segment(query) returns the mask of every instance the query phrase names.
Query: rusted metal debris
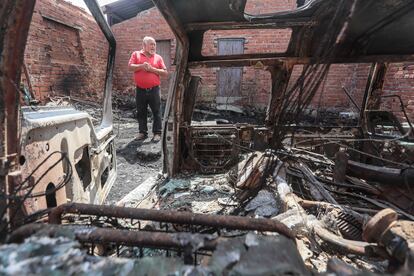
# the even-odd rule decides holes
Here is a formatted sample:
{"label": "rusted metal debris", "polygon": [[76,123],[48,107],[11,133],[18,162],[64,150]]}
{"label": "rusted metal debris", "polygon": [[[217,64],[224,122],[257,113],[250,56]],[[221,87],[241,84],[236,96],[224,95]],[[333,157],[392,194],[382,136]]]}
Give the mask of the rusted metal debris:
{"label": "rusted metal debris", "polygon": [[371,165],[358,162],[357,161],[349,160],[346,167],[349,175],[364,179],[370,181],[386,183],[392,183],[396,185],[403,185],[414,182],[414,168],[410,167],[404,168],[392,168],[388,167]]}
{"label": "rusted metal debris", "polygon": [[375,216],[371,218],[365,226],[363,236],[364,240],[368,241],[377,242],[379,241],[381,236],[389,227],[393,222],[397,221],[398,217],[398,215],[394,210],[390,209],[384,209],[376,214]]}
{"label": "rusted metal debris", "polygon": [[189,212],[184,212],[161,210],[155,210],[99,205],[94,205],[75,203],[61,205],[53,209],[49,214],[49,222],[53,224],[60,224],[62,219],[62,215],[67,213],[101,216],[106,216],[116,218],[126,218],[140,220],[147,220],[183,224],[198,225],[239,230],[263,231],[276,232],[284,235],[290,238],[294,238],[292,232],[283,224],[276,220],[264,219],[257,219],[234,216],[227,216],[211,215],[197,214]]}
{"label": "rusted metal debris", "polygon": [[30,236],[40,231],[44,231],[51,237],[56,237],[59,231],[73,231],[77,240],[83,243],[106,244],[112,243],[133,246],[163,248],[173,248],[182,249],[189,245],[190,245],[191,239],[199,239],[205,242],[198,248],[194,248],[195,250],[200,249],[204,249],[213,251],[216,247],[217,241],[213,236],[205,234],[206,235],[198,234],[193,236],[189,233],[170,233],[139,231],[134,231],[115,229],[102,228],[79,226],[70,226],[66,225],[60,226],[57,225],[53,226],[42,224],[28,224],[21,227],[10,236],[8,242],[13,243],[20,243]]}
{"label": "rusted metal debris", "polygon": [[192,256],[195,252],[200,250],[213,251],[215,250],[219,241],[224,241],[225,239],[215,237],[211,235],[203,234],[179,233],[166,233],[160,232],[138,231],[80,226],[72,226],[68,225],[64,226],[59,225],[29,224],[18,228],[9,238],[8,243],[21,243],[27,238],[39,232],[50,237],[58,237],[59,233],[72,232],[75,239],[86,246],[94,246],[98,245],[107,246],[111,245],[124,246],[130,246],[144,248],[157,248],[182,250],[184,254],[184,260],[189,260],[188,264],[193,264]]}
{"label": "rusted metal debris", "polygon": [[[19,93],[23,60],[27,36],[35,1],[3,1],[0,5],[0,39],[0,88],[2,100],[0,106],[1,117],[0,178],[0,192],[4,195],[0,200],[0,218],[7,214],[5,225],[0,225],[0,231],[9,231],[23,222],[25,217],[38,211],[57,206],[70,200],[79,202],[102,203],[105,199],[116,178],[116,163],[114,141],[115,136],[112,128],[112,77],[116,47],[116,41],[96,1],[87,0],[86,3],[108,41],[109,50],[104,92],[102,121],[99,127],[95,128],[89,115],[69,106],[46,107],[20,107]],[[30,88],[30,75],[25,71],[27,80]],[[29,101],[30,106],[34,101]],[[18,115],[22,110],[22,116]]]}
{"label": "rusted metal debris", "polygon": [[19,139],[21,134],[19,131],[20,122],[19,97],[19,88],[21,73],[21,67],[23,60],[23,56],[35,2],[32,0],[27,1],[23,0],[17,1],[3,1],[0,5],[0,113],[0,215],[0,240],[3,240],[9,227],[10,219],[14,216],[19,204],[6,196],[14,194],[14,190],[15,186],[19,185],[21,180],[21,174],[19,161],[20,147]]}
{"label": "rusted metal debris", "polygon": [[29,103],[38,103],[38,102],[35,97],[33,90],[31,77],[28,71],[27,66],[25,62],[23,62],[23,66],[22,67],[25,78],[26,81],[29,94],[28,95],[24,95],[28,97],[28,99],[27,99]]}
{"label": "rusted metal debris", "polygon": [[[128,274],[173,275],[197,274],[206,275],[245,274],[256,275],[260,274],[297,275],[311,275],[303,263],[293,241],[281,235],[277,236],[264,236],[251,233],[233,238],[221,239],[215,244],[216,240],[209,240],[209,235],[192,235],[187,233],[158,235],[157,233],[135,233],[129,236],[146,237],[152,234],[152,237],[161,237],[161,240],[145,239],[139,238],[140,242],[135,241],[131,243],[150,245],[163,246],[163,250],[167,250],[169,258],[159,255],[160,249],[134,247],[138,256],[129,259],[105,258],[101,257],[105,247],[109,249],[114,243],[103,245],[97,243],[91,246],[89,234],[95,232],[95,228],[82,226],[52,226],[47,227],[30,225],[32,229],[39,228],[35,231],[29,231],[27,226],[19,230],[24,235],[16,236],[14,241],[18,241],[28,234],[25,244],[0,246],[0,253],[21,256],[16,258],[4,258],[0,260],[4,272],[12,271],[19,274],[30,273],[35,271],[42,275],[49,270],[48,266],[59,266],[59,272],[73,274],[101,274],[123,274],[126,270]],[[212,253],[204,249],[198,254],[190,254],[198,248],[208,247],[211,242],[215,249]],[[124,248],[116,247],[116,251],[122,255],[133,253],[124,250]],[[87,256],[85,251],[79,250],[79,244],[89,249],[88,253],[96,256]],[[30,248],[42,248],[31,254],[23,254]],[[194,265],[198,260],[207,258],[202,264]],[[117,237],[121,240],[132,242],[126,238]],[[115,233],[120,233],[120,230],[111,230]]]}
{"label": "rusted metal debris", "polygon": [[[304,151],[292,149],[292,152],[286,152],[272,153],[283,158],[287,161],[282,162],[276,157],[270,162],[276,162],[273,166],[274,170],[267,172],[268,180],[261,188],[274,191],[284,207],[277,217],[283,223],[291,224],[295,220],[295,226],[291,225],[297,238],[299,233],[306,236],[312,233],[329,246],[330,250],[343,254],[354,254],[368,258],[397,259],[400,264],[400,270],[410,252],[409,246],[403,246],[404,242],[398,244],[392,243],[392,237],[396,237],[396,231],[389,232],[398,216],[412,219],[411,212],[397,207],[391,203],[380,199],[381,195],[374,189],[363,188],[357,186],[358,182],[347,175],[342,167],[340,182],[334,179],[334,166],[335,162],[322,155]],[[408,229],[413,226],[411,220],[398,223],[399,229]],[[244,182],[252,181],[256,178],[255,174],[245,174],[244,170],[240,170],[240,174],[250,179],[243,178]],[[240,186],[236,187],[250,194],[255,193],[247,186]],[[395,211],[388,209],[374,214],[387,206],[391,206]],[[366,195],[359,194],[355,191],[362,188]],[[409,230],[400,230],[400,232],[405,233]],[[405,235],[403,241],[410,238]],[[268,182],[271,178],[276,182]],[[256,169],[259,162],[255,161]],[[396,268],[388,267],[390,271]],[[317,216],[318,220],[311,216]],[[370,221],[372,215],[376,215]]]}
{"label": "rusted metal debris", "polygon": [[264,175],[265,175],[267,166],[269,165],[270,160],[272,156],[259,152],[255,152],[244,161],[240,164],[239,175],[236,185],[237,188],[242,189],[247,189],[251,190],[259,188]]}
{"label": "rusted metal debris", "polygon": [[183,127],[186,142],[184,146],[188,153],[183,165],[187,169],[200,171],[204,173],[217,173],[225,171],[229,169],[237,163],[239,154],[244,151],[240,149],[250,141],[253,126],[249,125],[243,125],[241,126],[224,126],[222,127],[218,126],[214,127],[208,126],[193,126]]}
{"label": "rusted metal debris", "polygon": [[[413,24],[409,17],[413,12],[413,5],[410,1],[394,2],[387,8],[379,2],[371,1],[365,4],[359,1],[340,2],[327,0],[323,1],[312,1],[298,9],[285,13],[277,13],[265,15],[246,15],[243,11],[247,1],[237,1],[230,3],[216,1],[207,3],[202,0],[193,1],[191,5],[171,4],[164,0],[156,0],[155,3],[176,35],[178,42],[178,71],[174,76],[173,89],[169,97],[165,119],[170,121],[165,123],[164,133],[169,139],[164,139],[165,147],[175,148],[164,155],[168,172],[173,175],[188,167],[188,146],[182,146],[184,141],[186,145],[191,145],[196,138],[188,134],[189,114],[193,114],[195,93],[193,87],[189,85],[192,76],[188,74],[188,69],[196,67],[234,67],[247,66],[254,67],[257,63],[266,66],[272,77],[271,96],[267,110],[266,124],[269,134],[268,145],[272,148],[282,147],[282,142],[294,123],[294,132],[298,133],[300,121],[299,116],[312,99],[326,75],[331,64],[336,63],[367,62],[372,64],[363,100],[360,105],[352,98],[352,102],[361,109],[359,121],[356,127],[359,133],[354,139],[366,139],[357,147],[367,152],[374,150],[372,141],[367,140],[376,135],[371,130],[370,120],[383,96],[382,89],[389,62],[412,59],[411,39],[404,34],[398,24]],[[252,53],[236,55],[205,56],[201,53],[203,45],[203,37],[207,30],[279,29],[297,24],[292,30],[292,37],[287,51],[283,53],[268,53],[264,54]],[[391,47],[396,43],[376,34],[386,27],[394,30],[395,37],[403,46],[399,48]],[[300,77],[292,85],[288,85],[292,77],[293,65],[305,64]],[[321,134],[319,143],[332,144],[331,140]],[[200,19],[189,14],[203,14],[204,18]],[[365,162],[367,156],[361,156],[359,161]],[[371,22],[366,24],[359,23],[367,20]],[[196,165],[192,167],[201,171]],[[330,145],[320,145],[326,148]],[[209,6],[208,12],[204,9]],[[210,128],[211,133],[215,128]]]}

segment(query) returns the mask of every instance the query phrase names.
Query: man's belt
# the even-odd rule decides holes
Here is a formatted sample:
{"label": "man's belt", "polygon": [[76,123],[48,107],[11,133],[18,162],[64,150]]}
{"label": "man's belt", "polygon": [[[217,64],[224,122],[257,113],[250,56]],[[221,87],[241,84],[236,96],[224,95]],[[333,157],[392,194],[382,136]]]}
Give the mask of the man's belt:
{"label": "man's belt", "polygon": [[152,90],[156,88],[159,88],[159,86],[155,86],[150,88],[141,88],[137,86],[136,88],[139,90],[142,90],[147,92]]}

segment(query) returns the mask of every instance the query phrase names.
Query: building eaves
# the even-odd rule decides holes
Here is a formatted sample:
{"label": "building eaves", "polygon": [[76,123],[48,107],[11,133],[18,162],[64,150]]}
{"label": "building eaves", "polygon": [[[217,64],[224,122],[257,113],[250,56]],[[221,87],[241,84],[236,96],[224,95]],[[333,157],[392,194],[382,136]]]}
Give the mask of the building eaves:
{"label": "building eaves", "polygon": [[112,25],[116,24],[134,17],[139,13],[155,6],[151,0],[118,0],[118,1],[102,6],[103,13],[107,14],[109,24]]}

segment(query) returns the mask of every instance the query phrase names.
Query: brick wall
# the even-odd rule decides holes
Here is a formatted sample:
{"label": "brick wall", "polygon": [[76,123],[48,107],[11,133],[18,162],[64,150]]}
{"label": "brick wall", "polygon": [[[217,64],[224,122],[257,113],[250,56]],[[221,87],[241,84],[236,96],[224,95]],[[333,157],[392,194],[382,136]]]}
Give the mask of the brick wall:
{"label": "brick wall", "polygon": [[[328,73],[324,80],[322,81],[319,89],[311,103],[311,107],[317,109],[325,109],[330,108],[336,110],[356,111],[356,107],[352,103],[344,91],[343,86],[359,106],[362,102],[363,96],[367,80],[370,67],[370,64],[332,64]],[[289,88],[291,88],[301,73],[303,66],[297,64],[294,68],[289,84]]]}
{"label": "brick wall", "polygon": [[[37,98],[45,100],[49,96],[55,94],[92,99],[101,98],[104,83],[107,53],[107,42],[90,14],[62,0],[38,0],[32,22],[25,54],[25,58]],[[170,55],[173,62],[176,46],[173,34],[165,21],[155,7],[139,14],[134,18],[115,25],[111,27],[117,40],[117,52],[114,76],[114,90],[131,94],[134,86],[132,73],[128,71],[127,64],[132,51],[141,49],[142,38],[147,35],[153,36],[156,40],[163,41],[167,40],[171,42]],[[359,104],[361,103],[370,64],[337,64],[333,66],[312,103],[313,108],[325,109],[330,108],[341,110],[355,111],[354,107],[343,91],[341,86],[345,86]],[[263,52],[282,52],[286,50],[290,36],[290,29],[284,30],[224,31],[210,31],[206,33],[204,45],[202,51],[204,55],[216,55],[218,51],[217,44],[219,38],[244,38],[244,53]],[[243,70],[241,92],[242,104],[265,108],[269,98],[271,81],[269,72],[262,68],[245,67]],[[414,120],[414,64],[391,64],[385,81],[384,94],[399,94],[405,102],[410,117]],[[215,102],[217,94],[217,68],[191,70],[193,74],[201,75],[203,79],[198,101]],[[295,0],[263,1],[248,1],[247,13],[261,13],[292,9],[297,5]],[[394,111],[401,117],[400,107],[396,99],[384,100],[383,106]],[[169,80],[162,79],[163,98],[165,98]],[[291,82],[299,75],[301,66],[296,65]],[[175,67],[171,65],[170,72],[174,71]]]}
{"label": "brick wall", "polygon": [[[399,95],[402,99],[404,103],[406,111],[411,122],[414,122],[414,63],[395,63],[389,65],[384,83],[384,87],[383,91],[384,95]],[[403,120],[405,120],[398,100],[394,98],[383,99],[382,103],[381,108],[393,111],[397,116]]]}
{"label": "brick wall", "polygon": [[108,47],[107,42],[92,16],[85,11],[62,0],[38,0],[36,4],[29,33],[25,54],[25,59],[34,89],[35,97],[45,102],[49,96],[58,95],[68,96],[94,100],[101,99],[103,95]]}
{"label": "brick wall", "polygon": [[250,14],[258,14],[273,13],[282,11],[286,11],[295,9],[297,5],[297,0],[276,0],[278,1],[270,0],[248,0],[245,7],[245,13]]}

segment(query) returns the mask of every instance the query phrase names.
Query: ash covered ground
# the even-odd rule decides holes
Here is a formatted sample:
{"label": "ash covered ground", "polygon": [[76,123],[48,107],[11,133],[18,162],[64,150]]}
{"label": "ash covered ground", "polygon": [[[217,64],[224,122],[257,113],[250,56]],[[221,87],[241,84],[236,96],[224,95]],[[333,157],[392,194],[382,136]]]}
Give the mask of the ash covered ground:
{"label": "ash covered ground", "polygon": [[[117,171],[117,179],[109,193],[107,198],[104,204],[113,205],[151,176],[156,176],[162,171],[162,166],[160,142],[154,143],[151,141],[152,135],[151,131],[152,127],[152,121],[149,116],[148,120],[149,138],[143,141],[135,140],[138,133],[138,123],[135,116],[135,111],[133,107],[133,101],[129,104],[122,108],[114,107],[114,132],[116,135],[116,149]],[[96,126],[99,122],[101,108],[91,103],[82,102],[78,102],[74,104],[76,108],[88,112],[92,117]]]}
{"label": "ash covered ground", "polygon": [[[114,132],[116,136],[117,179],[108,195],[105,204],[112,205],[116,203],[150,177],[158,177],[162,172],[161,142],[155,143],[151,141],[152,135],[151,131],[152,127],[152,119],[150,111],[148,121],[149,138],[143,141],[135,140],[138,133],[138,123],[136,117],[135,103],[133,98],[123,97],[122,98],[116,97],[113,109],[114,119]],[[193,119],[197,121],[215,121],[219,124],[224,123],[242,123],[263,124],[264,120],[264,111],[250,108],[231,110],[218,110],[205,105],[200,105],[195,108]],[[74,100],[74,106],[78,109],[87,112],[92,116],[95,125],[99,125],[101,113],[101,106],[90,102]]]}

